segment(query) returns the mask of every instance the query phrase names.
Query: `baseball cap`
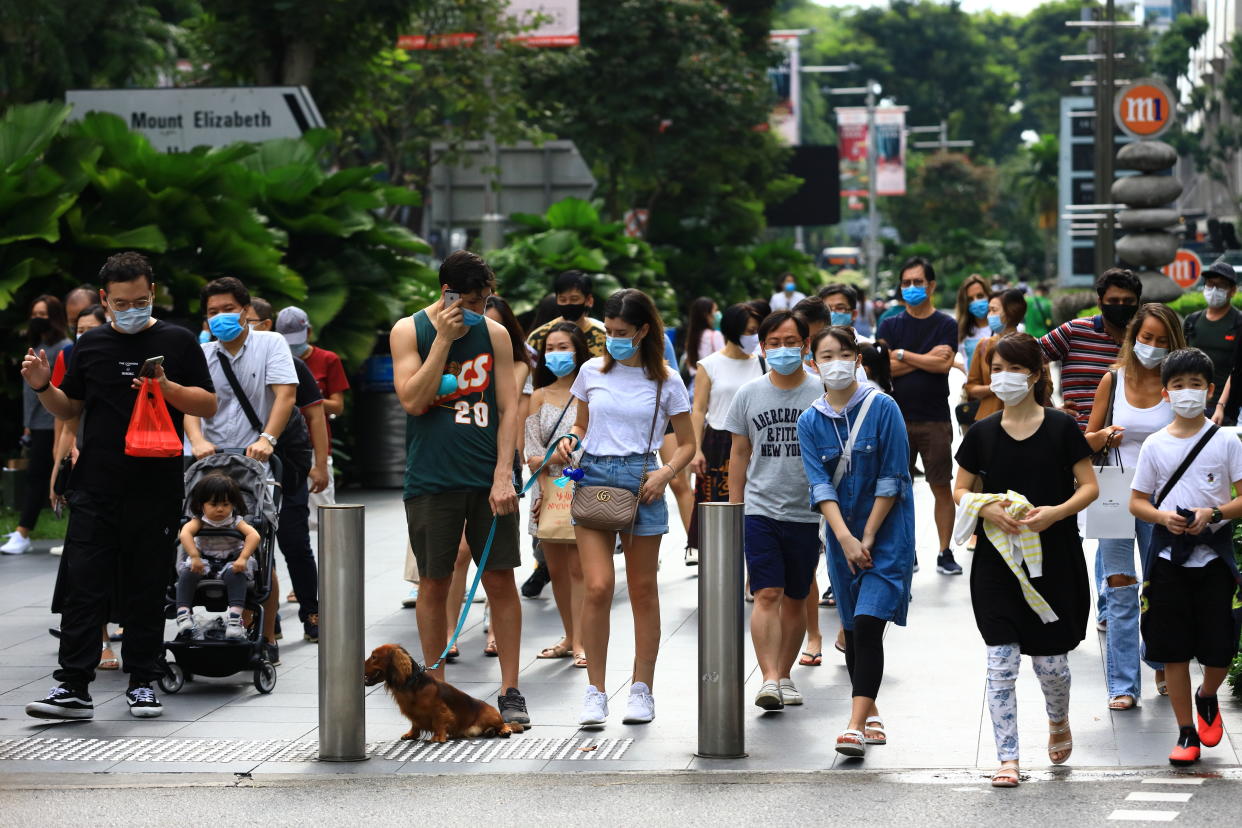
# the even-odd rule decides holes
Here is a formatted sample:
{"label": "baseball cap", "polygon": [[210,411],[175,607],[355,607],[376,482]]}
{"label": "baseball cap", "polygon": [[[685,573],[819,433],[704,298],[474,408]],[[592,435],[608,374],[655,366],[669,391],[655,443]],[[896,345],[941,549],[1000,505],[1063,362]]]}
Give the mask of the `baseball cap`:
{"label": "baseball cap", "polygon": [[310,325],[306,312],[300,308],[291,306],[283,309],[277,315],[275,326],[276,332],[283,335],[288,344],[293,345],[305,344],[308,339],[308,332]]}
{"label": "baseball cap", "polygon": [[1210,277],[1214,276],[1224,278],[1236,285],[1238,281],[1237,274],[1232,265],[1223,260],[1218,260],[1204,270],[1202,275],[1205,280]]}

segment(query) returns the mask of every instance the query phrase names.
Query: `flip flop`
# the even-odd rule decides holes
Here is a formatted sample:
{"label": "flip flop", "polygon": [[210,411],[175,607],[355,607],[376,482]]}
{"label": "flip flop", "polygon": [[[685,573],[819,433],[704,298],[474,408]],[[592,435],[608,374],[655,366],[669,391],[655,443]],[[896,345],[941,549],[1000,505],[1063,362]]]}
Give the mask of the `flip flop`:
{"label": "flip flop", "polygon": [[808,651],[803,651],[798,663],[802,666],[822,666],[822,652],[812,653]]}
{"label": "flip flop", "polygon": [[445,661],[450,662],[450,663],[456,661],[460,656],[460,650],[455,644],[445,656]]}
{"label": "flip flop", "polygon": [[554,646],[545,648],[538,654],[537,658],[542,659],[559,659],[568,657],[572,655],[572,651],[570,647],[559,644]]}
{"label": "flip flop", "polygon": [[1137,700],[1132,696],[1128,694],[1123,694],[1110,698],[1108,706],[1110,710],[1123,711],[1133,709],[1137,706]]}
{"label": "flip flop", "polygon": [[483,650],[483,654],[488,657],[498,657],[498,651],[495,641],[489,641]]}

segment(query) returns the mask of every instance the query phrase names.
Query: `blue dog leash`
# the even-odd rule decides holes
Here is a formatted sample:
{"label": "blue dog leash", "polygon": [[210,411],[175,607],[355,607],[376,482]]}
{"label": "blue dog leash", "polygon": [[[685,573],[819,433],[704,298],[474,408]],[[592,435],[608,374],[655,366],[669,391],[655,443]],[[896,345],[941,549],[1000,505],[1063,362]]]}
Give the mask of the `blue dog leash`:
{"label": "blue dog leash", "polygon": [[[491,551],[497,527],[499,516],[494,516],[486,541],[484,549],[477,564],[476,573],[465,598],[457,625],[447,645],[434,664],[425,669],[434,670],[439,667],[455,645],[464,627],[475,595]],[[576,434],[568,433],[552,441],[543,461],[519,492],[519,496],[526,493],[539,479],[540,475],[551,459],[562,439],[571,439],[574,444],[571,452],[577,449],[580,441]]]}

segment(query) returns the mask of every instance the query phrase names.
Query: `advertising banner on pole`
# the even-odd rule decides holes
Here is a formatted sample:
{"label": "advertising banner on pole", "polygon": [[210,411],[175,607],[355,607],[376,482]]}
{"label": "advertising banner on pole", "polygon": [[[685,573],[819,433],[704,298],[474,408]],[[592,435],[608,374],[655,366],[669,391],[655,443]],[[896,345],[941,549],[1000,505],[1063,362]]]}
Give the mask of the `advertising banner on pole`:
{"label": "advertising banner on pole", "polygon": [[[508,0],[508,14],[524,25],[531,25],[538,15],[543,21],[533,29],[512,38],[517,42],[534,47],[567,47],[579,45],[579,0]],[[398,37],[397,48],[405,50],[428,50],[454,48],[473,45],[478,38],[478,33],[456,32],[437,35],[402,35]]]}
{"label": "advertising banner on pole", "polygon": [[800,145],[800,106],[801,86],[800,45],[799,34],[795,32],[772,32],[769,40],[776,46],[784,50],[785,57],[778,66],[769,69],[769,77],[777,100],[770,115],[770,128],[788,146]]}
{"label": "advertising banner on pole", "polygon": [[[887,107],[875,109],[877,141],[877,194],[883,196],[898,196],[906,194],[905,156],[906,152],[905,121],[906,107]],[[836,108],[840,160],[841,195],[852,198],[865,197],[868,193],[867,166],[868,124],[867,110],[863,107]]]}

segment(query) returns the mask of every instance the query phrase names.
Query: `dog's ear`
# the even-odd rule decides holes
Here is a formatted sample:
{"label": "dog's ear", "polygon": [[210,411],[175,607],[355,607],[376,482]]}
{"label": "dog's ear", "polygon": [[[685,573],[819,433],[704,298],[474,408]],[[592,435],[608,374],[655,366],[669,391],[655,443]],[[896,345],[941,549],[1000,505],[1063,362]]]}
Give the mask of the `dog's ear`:
{"label": "dog's ear", "polygon": [[388,681],[393,684],[401,684],[408,680],[412,670],[413,659],[405,649],[399,645],[391,645],[390,656],[387,673]]}

